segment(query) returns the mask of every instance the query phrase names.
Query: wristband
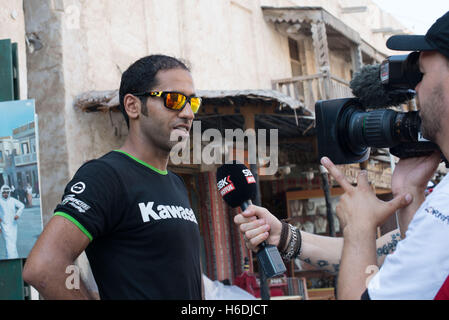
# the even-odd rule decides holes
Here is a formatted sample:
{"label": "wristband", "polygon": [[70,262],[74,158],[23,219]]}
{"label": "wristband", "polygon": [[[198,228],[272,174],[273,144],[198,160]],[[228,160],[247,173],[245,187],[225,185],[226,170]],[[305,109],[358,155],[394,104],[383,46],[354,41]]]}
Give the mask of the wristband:
{"label": "wristband", "polygon": [[298,246],[298,237],[297,228],[293,226],[290,224],[287,225],[289,226],[291,233],[291,237],[286,251],[282,253],[281,252],[281,256],[284,260],[289,261],[291,260],[296,252],[299,251]]}
{"label": "wristband", "polygon": [[302,244],[302,240],[301,233],[299,229],[300,228],[296,228],[297,238],[297,243],[295,251],[292,257],[294,259],[300,256],[300,251]]}
{"label": "wristband", "polygon": [[[300,230],[298,228],[286,223],[282,222],[283,224],[283,228],[281,234],[281,238],[282,240],[282,232],[284,232],[284,223],[285,223],[285,233],[288,234],[287,230],[290,229],[291,233],[291,237],[287,247],[286,250],[281,252],[281,256],[284,260],[289,261],[296,258],[300,255],[300,251],[302,243],[302,239]],[[281,249],[282,251],[282,247],[280,247]],[[285,239],[284,242],[286,241]],[[281,240],[280,242],[281,245]]]}
{"label": "wristband", "polygon": [[280,240],[278,246],[279,251],[283,252],[282,251],[286,248],[288,235],[289,226],[287,225],[289,224],[284,221],[281,221],[282,227],[281,231]]}

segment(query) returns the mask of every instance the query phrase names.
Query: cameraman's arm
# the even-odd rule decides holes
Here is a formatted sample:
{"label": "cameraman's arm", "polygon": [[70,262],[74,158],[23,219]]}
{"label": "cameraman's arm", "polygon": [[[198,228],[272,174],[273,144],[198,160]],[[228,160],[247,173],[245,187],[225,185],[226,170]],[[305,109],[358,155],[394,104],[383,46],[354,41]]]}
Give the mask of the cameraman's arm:
{"label": "cameraman's arm", "polygon": [[415,214],[425,199],[424,191],[418,191],[413,192],[409,189],[409,193],[413,195],[413,202],[408,207],[398,210],[398,221],[401,238],[404,239],[407,229],[408,231],[408,226],[413,218]]}
{"label": "cameraman's arm", "polygon": [[402,159],[397,163],[392,176],[392,188],[393,196],[408,193],[413,196],[413,200],[410,205],[402,209],[398,210],[398,220],[402,239],[404,238],[410,222],[413,218],[415,213],[419,208],[425,199],[425,191],[428,183],[434,174],[437,168],[441,158],[439,153],[436,152],[428,156],[415,158]]}

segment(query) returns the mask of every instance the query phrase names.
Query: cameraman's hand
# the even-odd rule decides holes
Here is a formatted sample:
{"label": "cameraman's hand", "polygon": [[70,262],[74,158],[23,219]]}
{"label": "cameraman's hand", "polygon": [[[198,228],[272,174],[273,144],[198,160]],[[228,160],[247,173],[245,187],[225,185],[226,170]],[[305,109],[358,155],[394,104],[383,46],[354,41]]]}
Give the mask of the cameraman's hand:
{"label": "cameraman's hand", "polygon": [[395,168],[392,178],[392,191],[394,196],[401,194],[408,193],[413,196],[413,202],[405,208],[400,210],[398,216],[398,220],[401,233],[401,238],[405,238],[405,234],[408,228],[409,223],[413,218],[415,213],[425,199],[425,192],[428,182],[432,177],[436,170],[441,159],[439,153],[436,152],[428,156],[404,159],[400,159]]}
{"label": "cameraman's hand", "polygon": [[427,184],[435,172],[441,159],[439,153],[436,152],[428,156],[404,159],[400,159],[395,167],[392,178],[392,189],[393,195],[396,195],[409,192],[414,194],[417,193],[424,193],[426,189]]}
{"label": "cameraman's hand", "polygon": [[412,200],[412,196],[408,194],[401,194],[397,196],[392,200],[387,202],[381,200],[377,198],[375,193],[368,181],[366,171],[362,171],[357,178],[357,187],[352,186],[346,178],[336,166],[326,156],[321,159],[322,164],[346,192],[341,197],[336,210],[340,221],[345,238],[348,234],[357,238],[361,237],[365,237],[366,233],[372,232],[397,210],[409,204]]}
{"label": "cameraman's hand", "polygon": [[329,172],[346,192],[341,197],[336,209],[342,229],[344,237],[342,255],[338,279],[338,299],[359,299],[361,295],[366,288],[367,278],[367,266],[376,265],[376,227],[380,225],[391,215],[398,209],[409,204],[412,199],[410,195],[402,195],[396,196],[392,201],[385,202],[377,198],[374,191],[368,181],[367,172],[363,171],[357,176],[357,187],[352,186],[341,171],[327,157],[323,157],[320,162]]}
{"label": "cameraman's hand", "polygon": [[262,207],[251,205],[243,212],[234,217],[234,221],[239,227],[239,229],[244,236],[245,242],[248,249],[255,251],[259,244],[266,240],[270,244],[277,246],[279,244],[282,225],[280,221],[266,209]]}

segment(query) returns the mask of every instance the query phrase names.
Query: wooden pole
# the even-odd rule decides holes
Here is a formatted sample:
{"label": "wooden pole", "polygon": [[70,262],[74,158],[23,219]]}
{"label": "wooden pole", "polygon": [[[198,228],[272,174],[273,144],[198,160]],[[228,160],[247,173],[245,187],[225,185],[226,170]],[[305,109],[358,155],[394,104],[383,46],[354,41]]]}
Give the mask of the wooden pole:
{"label": "wooden pole", "polygon": [[[270,295],[268,283],[268,280],[265,274],[264,275],[263,269],[259,263],[259,269],[260,291],[262,300],[270,300]],[[260,187],[258,173],[257,156],[255,165],[250,163],[250,169],[256,181],[256,199],[254,199],[253,203],[258,206],[261,206],[261,202]],[[245,130],[251,129],[255,131],[255,114],[249,110],[242,109],[241,112],[244,118],[244,124]]]}

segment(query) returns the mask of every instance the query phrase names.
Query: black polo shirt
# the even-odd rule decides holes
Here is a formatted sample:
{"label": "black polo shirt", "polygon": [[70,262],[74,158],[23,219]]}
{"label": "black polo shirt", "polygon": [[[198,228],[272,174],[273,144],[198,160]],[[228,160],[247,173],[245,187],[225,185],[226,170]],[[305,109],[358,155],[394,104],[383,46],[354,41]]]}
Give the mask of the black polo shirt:
{"label": "black polo shirt", "polygon": [[201,299],[200,242],[200,236],[197,220],[190,205],[186,188],[181,178],[170,171],[161,171],[122,151],[117,150],[109,153],[98,159],[90,161],[81,166],[67,186],[61,203],[55,208],[55,215],[63,216],[73,222],[91,241],[85,250],[102,299]]}

